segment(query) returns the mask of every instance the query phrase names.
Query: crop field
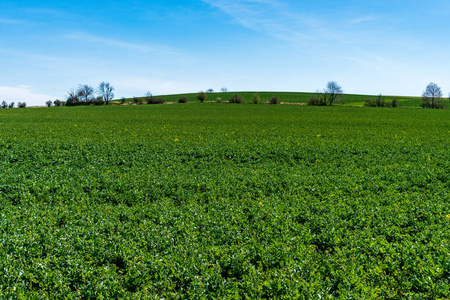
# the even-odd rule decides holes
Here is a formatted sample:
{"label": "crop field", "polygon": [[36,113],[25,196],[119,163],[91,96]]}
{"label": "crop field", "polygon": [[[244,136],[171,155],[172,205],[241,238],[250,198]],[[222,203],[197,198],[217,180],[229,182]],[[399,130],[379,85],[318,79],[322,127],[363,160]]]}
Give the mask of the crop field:
{"label": "crop field", "polygon": [[450,111],[406,108],[326,107],[213,103],[184,104],[0,109],[0,298],[85,299],[95,298],[172,299],[444,299],[450,297]]}

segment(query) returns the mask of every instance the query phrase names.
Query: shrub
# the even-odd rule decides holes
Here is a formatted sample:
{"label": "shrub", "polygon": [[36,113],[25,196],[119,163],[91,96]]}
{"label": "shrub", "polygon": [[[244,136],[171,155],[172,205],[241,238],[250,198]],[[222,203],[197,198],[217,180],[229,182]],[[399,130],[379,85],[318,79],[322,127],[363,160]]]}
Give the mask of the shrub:
{"label": "shrub", "polygon": [[206,100],[206,95],[205,93],[201,91],[201,93],[200,91],[197,95],[197,99],[200,100],[201,103],[205,102],[203,101]]}
{"label": "shrub", "polygon": [[275,96],[271,98],[270,103],[271,104],[279,104],[279,101],[277,97]]}
{"label": "shrub", "polygon": [[122,97],[121,100],[121,104],[125,104],[126,100],[125,97]]}
{"label": "shrub", "polygon": [[51,107],[51,106],[53,102],[50,100],[49,99],[46,103],[47,107]]}
{"label": "shrub", "polygon": [[429,98],[423,98],[422,100],[421,107],[426,108],[432,108],[441,109],[445,108],[442,102],[440,101],[435,100],[433,101]]}
{"label": "shrub", "polygon": [[318,97],[313,97],[308,101],[308,105],[315,106],[326,106],[327,104],[326,97],[320,96],[316,96]]}
{"label": "shrub", "polygon": [[222,103],[223,102],[221,97],[219,97],[216,99],[216,103]]}
{"label": "shrub", "polygon": [[258,93],[255,93],[252,97],[252,103],[255,104],[260,104],[261,101],[260,96]]}
{"label": "shrub", "polygon": [[187,103],[188,101],[187,97],[185,96],[181,96],[178,101],[178,103]]}
{"label": "shrub", "polygon": [[[375,99],[366,99],[365,103],[364,105],[368,107],[388,107],[392,106],[392,103],[388,103],[383,99],[381,94]],[[393,102],[394,104],[398,106],[398,103],[396,99],[395,98],[395,104],[393,99]]]}
{"label": "shrub", "polygon": [[60,100],[56,99],[54,102],[54,105],[57,107],[61,106],[61,104],[62,104]]}
{"label": "shrub", "polygon": [[104,101],[104,100],[103,96],[99,96],[95,99],[94,104],[95,105],[102,105],[106,102],[106,104],[109,102]]}
{"label": "shrub", "polygon": [[8,106],[7,102],[5,101],[3,101],[0,107],[3,109],[7,108]]}
{"label": "shrub", "polygon": [[376,107],[376,101],[375,101],[371,99],[366,99],[365,102],[364,106],[369,107]]}
{"label": "shrub", "polygon": [[152,104],[153,100],[153,96],[151,92],[149,90],[146,94],[145,99],[147,104]]}
{"label": "shrub", "polygon": [[8,107],[9,108],[14,108],[15,103],[13,102],[11,102]]}
{"label": "shrub", "polygon": [[232,95],[229,101],[231,103],[243,103],[243,99],[242,97],[237,95],[238,94],[233,94],[235,95]]}
{"label": "shrub", "polygon": [[137,105],[141,105],[143,102],[142,103],[142,98],[134,97],[133,98],[133,102]]}
{"label": "shrub", "polygon": [[151,97],[151,100],[146,102],[148,103],[146,104],[162,104],[166,101],[163,98],[159,97]]}
{"label": "shrub", "polygon": [[395,98],[393,98],[391,104],[392,107],[399,107],[399,103],[397,99]]}
{"label": "shrub", "polygon": [[18,102],[18,107],[21,108],[26,108],[26,102]]}

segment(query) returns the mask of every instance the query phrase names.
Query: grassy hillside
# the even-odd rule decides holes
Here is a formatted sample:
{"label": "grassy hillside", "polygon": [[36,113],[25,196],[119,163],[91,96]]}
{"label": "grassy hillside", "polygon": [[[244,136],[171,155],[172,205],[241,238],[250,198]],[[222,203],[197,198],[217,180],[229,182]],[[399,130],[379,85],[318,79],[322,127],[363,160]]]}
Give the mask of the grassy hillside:
{"label": "grassy hillside", "polygon": [[[223,101],[228,101],[232,95],[237,94],[243,97],[244,101],[250,103],[254,94],[259,93],[262,102],[269,102],[271,98],[275,96],[278,97],[279,101],[283,103],[301,103],[305,104],[308,103],[309,99],[316,96],[316,93],[286,92],[228,92],[224,93],[220,92],[221,93],[207,93],[207,98],[204,102],[216,102],[219,98]],[[368,99],[375,99],[379,96],[373,95],[346,94],[341,97],[341,101],[336,102],[335,105],[363,106],[367,98]],[[399,101],[400,106],[409,107],[420,107],[421,101],[421,97],[389,96],[381,96],[387,102],[391,102],[394,97]],[[181,96],[185,96],[189,102],[200,102],[196,97],[198,93],[189,93],[187,94],[179,94],[156,96],[154,97],[161,97],[167,102],[177,102]],[[126,102],[132,102],[133,98],[127,98]]]}
{"label": "grassy hillside", "polygon": [[449,110],[383,109],[335,106],[330,107],[210,104],[188,105],[106,106],[0,110],[0,288],[4,298],[127,298],[158,299],[190,298],[194,299],[331,298],[399,299],[404,298],[430,299],[445,298],[450,295],[450,261],[447,254],[450,237],[450,161]]}

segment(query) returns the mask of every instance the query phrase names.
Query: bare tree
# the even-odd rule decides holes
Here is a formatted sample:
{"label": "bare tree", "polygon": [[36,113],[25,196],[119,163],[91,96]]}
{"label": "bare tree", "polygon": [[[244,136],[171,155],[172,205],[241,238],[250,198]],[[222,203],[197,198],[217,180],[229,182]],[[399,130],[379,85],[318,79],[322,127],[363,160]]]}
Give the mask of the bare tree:
{"label": "bare tree", "polygon": [[422,107],[433,108],[443,108],[442,104],[438,102],[442,97],[442,91],[440,87],[436,84],[432,82],[430,83],[429,83],[425,90],[422,94]]}
{"label": "bare tree", "polygon": [[332,105],[332,103],[340,97],[343,93],[341,86],[338,85],[337,82],[333,81],[331,81],[327,83],[327,86],[324,92],[327,96],[327,103],[328,105]]}
{"label": "bare tree", "polygon": [[222,87],[224,88],[221,88],[221,91],[225,93],[229,91],[228,90],[226,87]]}
{"label": "bare tree", "polygon": [[76,90],[72,88],[67,92],[66,101],[66,105],[68,106],[77,105],[81,102],[80,101],[78,94]]}
{"label": "bare tree", "polygon": [[114,92],[114,87],[111,86],[109,82],[101,82],[98,89],[98,92],[101,96],[104,102],[107,104],[113,99],[114,95],[113,90]]}
{"label": "bare tree", "polygon": [[95,98],[94,93],[94,89],[93,87],[86,84],[82,85],[79,85],[77,91],[77,95],[80,100],[80,102],[87,103],[93,102],[93,101]]}
{"label": "bare tree", "polygon": [[196,96],[198,100],[200,100],[201,103],[203,103],[206,98],[206,94],[202,91],[201,91],[196,95],[198,96]]}

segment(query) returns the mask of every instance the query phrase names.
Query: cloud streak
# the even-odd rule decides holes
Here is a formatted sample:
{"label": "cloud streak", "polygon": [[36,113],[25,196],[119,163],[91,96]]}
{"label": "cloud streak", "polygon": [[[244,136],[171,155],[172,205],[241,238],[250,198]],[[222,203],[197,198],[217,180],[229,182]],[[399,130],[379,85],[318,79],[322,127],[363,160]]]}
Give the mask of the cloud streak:
{"label": "cloud streak", "polygon": [[133,52],[147,53],[156,52],[162,52],[162,53],[175,55],[179,53],[175,50],[166,46],[131,43],[113,39],[97,36],[85,33],[73,33],[65,36],[65,38],[103,45],[109,47],[122,49]]}
{"label": "cloud streak", "polygon": [[0,24],[4,24],[13,25],[25,23],[25,21],[18,19],[4,18],[0,17]]}
{"label": "cloud streak", "polygon": [[44,94],[36,93],[32,87],[26,86],[19,86],[15,87],[5,86],[0,86],[0,94],[2,98],[2,102],[4,100],[8,102],[13,102],[17,105],[18,102],[26,102],[28,106],[43,105],[47,101],[51,99],[57,99],[53,96]]}
{"label": "cloud streak", "polygon": [[305,15],[298,13],[293,13],[288,5],[276,0],[245,0],[241,1],[223,0],[202,0],[206,3],[230,15],[240,24],[244,27],[253,30],[266,33],[278,39],[299,44],[307,44],[318,39],[319,35],[324,33],[324,24],[316,17],[309,15]]}

